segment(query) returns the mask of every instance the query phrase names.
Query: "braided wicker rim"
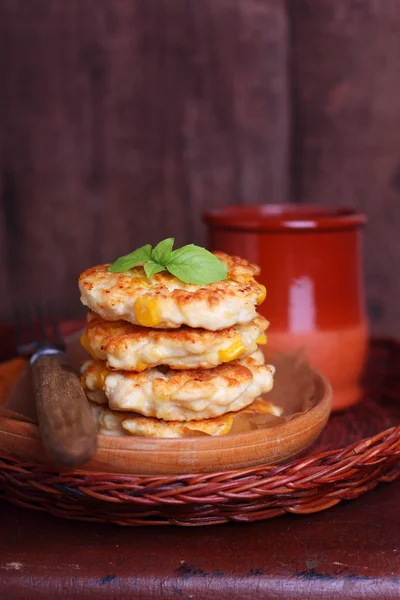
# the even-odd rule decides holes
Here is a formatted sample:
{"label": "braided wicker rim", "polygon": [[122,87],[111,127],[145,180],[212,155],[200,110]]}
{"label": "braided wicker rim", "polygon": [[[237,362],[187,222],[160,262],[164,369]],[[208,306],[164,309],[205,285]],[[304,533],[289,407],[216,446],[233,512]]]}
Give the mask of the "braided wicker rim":
{"label": "braided wicker rim", "polygon": [[[262,467],[214,473],[177,476],[125,476],[52,468],[48,466],[27,463],[0,452],[0,486],[4,498],[18,505],[37,510],[43,510],[64,518],[115,523],[121,525],[200,525],[222,523],[230,521],[248,522],[271,518],[287,513],[306,514],[324,510],[344,500],[355,499],[375,487],[378,483],[394,481],[400,474],[400,424],[346,447],[298,459],[279,466]],[[387,393],[393,395],[394,384],[399,385],[397,374],[400,364],[400,344],[392,341],[385,347],[390,351],[389,374],[384,383]]]}

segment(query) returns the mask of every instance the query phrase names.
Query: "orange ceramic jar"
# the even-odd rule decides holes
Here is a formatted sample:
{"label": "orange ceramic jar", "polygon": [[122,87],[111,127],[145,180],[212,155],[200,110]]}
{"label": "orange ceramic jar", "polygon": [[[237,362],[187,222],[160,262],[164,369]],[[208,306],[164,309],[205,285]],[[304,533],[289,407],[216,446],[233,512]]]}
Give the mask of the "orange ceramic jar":
{"label": "orange ceramic jar", "polygon": [[305,205],[259,205],[221,208],[207,213],[205,219],[209,229],[209,247],[241,256],[262,266],[259,279],[267,288],[269,295],[259,311],[272,323],[267,333],[270,346],[284,351],[305,348],[311,363],[330,379],[334,391],[333,408],[337,410],[354,404],[360,397],[359,381],[365,357],[368,335],[365,309],[362,266],[362,230],[366,217],[351,210]]}

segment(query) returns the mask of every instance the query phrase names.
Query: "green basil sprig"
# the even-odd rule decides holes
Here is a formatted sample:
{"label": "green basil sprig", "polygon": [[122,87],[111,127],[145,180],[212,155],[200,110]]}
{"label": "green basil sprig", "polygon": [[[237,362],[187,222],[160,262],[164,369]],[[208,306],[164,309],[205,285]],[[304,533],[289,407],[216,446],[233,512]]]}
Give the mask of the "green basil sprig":
{"label": "green basil sprig", "polygon": [[145,245],[130,253],[117,259],[109,268],[110,272],[117,273],[123,272],[142,264],[147,277],[150,278],[157,273],[166,270],[185,283],[200,285],[226,280],[228,275],[226,265],[210,252],[203,248],[192,244],[173,250],[174,238],[169,238],[162,241],[153,248],[150,244]]}

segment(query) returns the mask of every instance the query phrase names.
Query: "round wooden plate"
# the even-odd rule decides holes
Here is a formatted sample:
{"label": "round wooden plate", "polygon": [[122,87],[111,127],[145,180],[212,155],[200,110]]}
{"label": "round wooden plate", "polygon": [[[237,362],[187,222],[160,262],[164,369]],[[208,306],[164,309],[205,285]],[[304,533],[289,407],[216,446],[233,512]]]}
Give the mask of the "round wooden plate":
{"label": "round wooden plate", "polygon": [[[280,463],[300,454],[317,438],[327,421],[331,410],[332,396],[331,388],[324,376],[312,369],[302,356],[271,356],[267,359],[277,367],[274,390],[267,397],[284,408],[284,418],[271,419],[265,427],[219,437],[210,436],[176,439],[153,439],[99,435],[97,452],[94,458],[81,467],[84,471],[115,473],[130,475],[167,475],[214,472]],[[34,402],[31,390],[29,369],[25,368],[7,398],[0,398],[3,408],[0,412],[0,451],[30,462],[49,464],[49,460],[42,446],[35,420]],[[76,367],[86,358],[79,344],[79,335],[75,334],[68,340],[68,353]]]}

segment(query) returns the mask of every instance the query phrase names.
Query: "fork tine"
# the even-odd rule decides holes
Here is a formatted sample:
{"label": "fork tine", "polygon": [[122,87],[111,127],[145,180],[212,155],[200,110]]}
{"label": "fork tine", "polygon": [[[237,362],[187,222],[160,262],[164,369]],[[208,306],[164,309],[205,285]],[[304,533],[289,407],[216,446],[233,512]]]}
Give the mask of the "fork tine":
{"label": "fork tine", "polygon": [[34,314],[32,309],[28,306],[26,306],[23,312],[24,317],[23,317],[26,329],[27,329],[28,335],[28,343],[32,343],[36,341],[35,324]]}
{"label": "fork tine", "polygon": [[65,343],[59,328],[58,322],[54,308],[51,304],[47,304],[38,303],[35,307],[18,305],[14,310],[15,330],[15,337],[19,354],[26,356],[30,356],[39,348],[44,345],[54,345],[60,350],[65,350]]}
{"label": "fork tine", "polygon": [[37,345],[37,340],[35,334],[35,329],[34,316],[31,309],[29,307],[18,305],[14,311],[15,336],[18,352],[22,355],[30,355],[34,350]]}
{"label": "fork tine", "polygon": [[14,313],[15,333],[17,345],[18,347],[22,347],[24,340],[24,329],[22,313],[20,308],[19,307],[14,309]]}
{"label": "fork tine", "polygon": [[37,305],[36,308],[36,314],[39,331],[39,343],[41,343],[45,342],[47,337],[46,330],[46,318],[43,309],[42,305]]}
{"label": "fork tine", "polygon": [[59,328],[59,325],[55,310],[53,305],[49,304],[48,309],[48,311],[50,322],[52,326],[55,338],[55,341],[59,346],[64,347],[64,340]]}

